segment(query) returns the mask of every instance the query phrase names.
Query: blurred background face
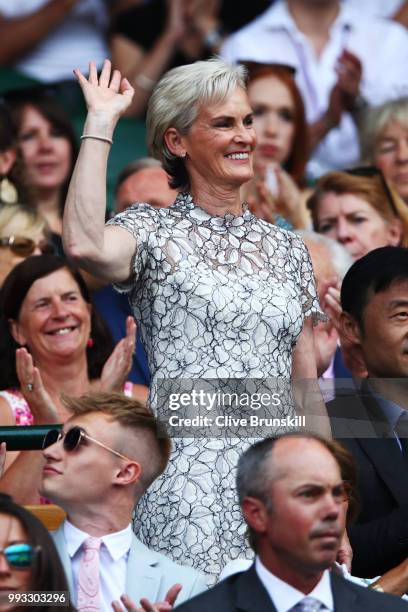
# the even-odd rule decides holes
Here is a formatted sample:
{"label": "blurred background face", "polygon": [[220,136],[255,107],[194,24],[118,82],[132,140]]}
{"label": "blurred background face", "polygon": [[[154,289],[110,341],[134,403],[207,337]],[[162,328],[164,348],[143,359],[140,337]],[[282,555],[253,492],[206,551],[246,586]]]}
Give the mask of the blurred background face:
{"label": "blurred background face", "polygon": [[5,278],[14,267],[28,256],[41,254],[41,250],[45,245],[49,246],[49,237],[46,232],[44,223],[38,223],[34,225],[27,216],[25,212],[20,212],[17,205],[14,214],[4,223],[2,215],[0,211],[0,239],[6,239],[14,237],[16,243],[21,243],[21,239],[28,239],[34,242],[32,245],[26,243],[25,248],[27,249],[26,253],[22,253],[21,250],[12,245],[0,245],[0,286],[2,285]]}
{"label": "blurred background face", "polygon": [[[31,581],[32,573],[32,568],[16,569],[9,565],[3,553],[0,553],[0,591],[24,591],[29,590]],[[12,544],[25,543],[29,543],[27,535],[19,520],[15,517],[11,515],[0,513],[0,548],[5,548]],[[10,610],[15,607],[11,605],[1,605],[0,610]]]}
{"label": "blurred background face", "polygon": [[381,169],[386,179],[390,181],[400,196],[408,203],[408,127],[405,127],[399,123],[393,121],[384,129],[375,147],[374,156],[375,165]]}
{"label": "blurred background face", "polygon": [[249,86],[248,92],[250,103],[254,112],[254,126],[256,131],[258,143],[254,155],[254,165],[256,171],[263,171],[269,162],[277,162],[282,165],[286,162],[290,155],[295,133],[295,106],[289,90],[279,79],[273,76],[264,76],[253,81]]}
{"label": "blurred background face", "polygon": [[145,202],[156,208],[166,207],[173,203],[177,195],[177,191],[170,188],[168,182],[168,177],[165,171],[161,168],[146,168],[138,171],[128,177],[119,187],[116,198],[116,212],[121,212],[135,202]]}
{"label": "blurred background face", "polygon": [[67,138],[55,127],[33,106],[28,105],[24,108],[19,134],[19,144],[26,170],[28,183],[39,190],[51,190],[60,188],[66,180],[70,171],[71,159],[71,145]]}
{"label": "blurred background face", "polygon": [[358,259],[373,249],[388,245],[395,246],[399,244],[401,233],[398,223],[390,223],[383,219],[377,211],[368,202],[353,194],[337,194],[333,192],[326,192],[319,201],[317,212],[317,231],[341,243],[348,251],[354,259]]}

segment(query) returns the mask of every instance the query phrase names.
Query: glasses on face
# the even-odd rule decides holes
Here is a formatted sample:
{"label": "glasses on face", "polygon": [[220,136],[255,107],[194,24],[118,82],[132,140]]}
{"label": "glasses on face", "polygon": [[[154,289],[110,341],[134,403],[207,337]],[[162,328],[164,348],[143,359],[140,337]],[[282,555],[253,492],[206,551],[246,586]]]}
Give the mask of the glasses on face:
{"label": "glasses on face", "polygon": [[68,452],[72,452],[86,440],[88,440],[117,456],[128,461],[132,461],[129,458],[109,447],[101,442],[90,436],[79,427],[75,426],[65,432],[55,429],[49,430],[43,441],[43,449],[45,449],[62,439],[64,449]]}
{"label": "glasses on face", "polygon": [[344,170],[346,173],[355,176],[366,177],[371,178],[376,176],[380,177],[382,185],[388,201],[393,212],[396,217],[399,218],[399,215],[393,196],[381,170],[374,166],[362,166],[358,167],[352,168]]}
{"label": "glasses on face", "polygon": [[35,548],[29,544],[25,543],[16,543],[0,549],[0,553],[3,553],[9,566],[14,569],[25,569],[31,567],[34,563],[40,549],[40,547]]}
{"label": "glasses on face", "polygon": [[15,235],[8,237],[0,238],[0,246],[9,248],[16,255],[23,257],[27,257],[33,254],[37,247],[39,248],[42,254],[55,254],[55,249],[53,244],[46,240],[42,240],[38,243],[31,239],[26,237]]}

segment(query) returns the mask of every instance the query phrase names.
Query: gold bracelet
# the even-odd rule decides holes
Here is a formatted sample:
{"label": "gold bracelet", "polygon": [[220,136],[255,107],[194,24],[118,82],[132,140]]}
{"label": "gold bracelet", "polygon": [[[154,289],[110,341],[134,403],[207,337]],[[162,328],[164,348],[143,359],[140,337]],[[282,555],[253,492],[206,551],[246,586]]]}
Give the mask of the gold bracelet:
{"label": "gold bracelet", "polygon": [[372,584],[371,583],[370,588],[373,590],[377,590],[375,591],[380,592],[384,593],[384,590],[380,584],[376,583]]}
{"label": "gold bracelet", "polygon": [[102,141],[110,144],[111,145],[113,144],[113,140],[111,138],[107,137],[100,136],[96,135],[88,134],[83,134],[80,138],[81,140],[89,138],[90,139],[94,139]]}

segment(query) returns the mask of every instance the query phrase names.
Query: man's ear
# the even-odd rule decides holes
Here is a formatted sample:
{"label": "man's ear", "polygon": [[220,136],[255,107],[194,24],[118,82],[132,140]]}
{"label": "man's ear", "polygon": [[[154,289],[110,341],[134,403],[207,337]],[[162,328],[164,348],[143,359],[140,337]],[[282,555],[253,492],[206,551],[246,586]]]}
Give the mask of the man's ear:
{"label": "man's ear", "polygon": [[352,316],[348,313],[343,311],[341,314],[340,323],[341,330],[340,337],[344,337],[348,342],[355,344],[360,344],[362,334],[360,328],[358,324]]}
{"label": "man's ear", "polygon": [[172,154],[183,159],[186,155],[186,150],[184,145],[183,138],[177,129],[173,127],[169,127],[166,131],[164,135],[164,140],[167,147]]}
{"label": "man's ear", "polygon": [[8,324],[9,322],[9,326],[10,332],[15,341],[21,346],[25,346],[27,344],[26,339],[23,332],[22,333],[21,325],[16,321],[12,319],[9,319]]}
{"label": "man's ear", "polygon": [[119,484],[125,486],[140,481],[142,470],[140,464],[135,461],[127,461],[120,469],[115,475],[115,484]]}
{"label": "man's ear", "polygon": [[254,531],[258,533],[264,533],[267,528],[267,524],[269,513],[264,503],[259,499],[252,497],[245,497],[242,502],[242,512],[246,522],[252,529]]}

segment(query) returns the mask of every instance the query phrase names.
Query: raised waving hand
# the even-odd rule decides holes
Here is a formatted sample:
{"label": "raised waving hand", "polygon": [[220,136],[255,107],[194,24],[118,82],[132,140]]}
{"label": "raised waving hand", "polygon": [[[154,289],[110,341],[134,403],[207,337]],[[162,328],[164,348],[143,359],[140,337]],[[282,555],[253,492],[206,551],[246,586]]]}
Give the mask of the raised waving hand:
{"label": "raised waving hand", "polygon": [[89,75],[87,79],[78,68],[73,71],[83,92],[89,113],[94,114],[100,114],[107,117],[117,119],[124,113],[131,103],[134,91],[127,79],[121,77],[121,73],[117,70],[112,71],[111,62],[106,59],[99,77],[95,62],[90,62],[89,67]]}

